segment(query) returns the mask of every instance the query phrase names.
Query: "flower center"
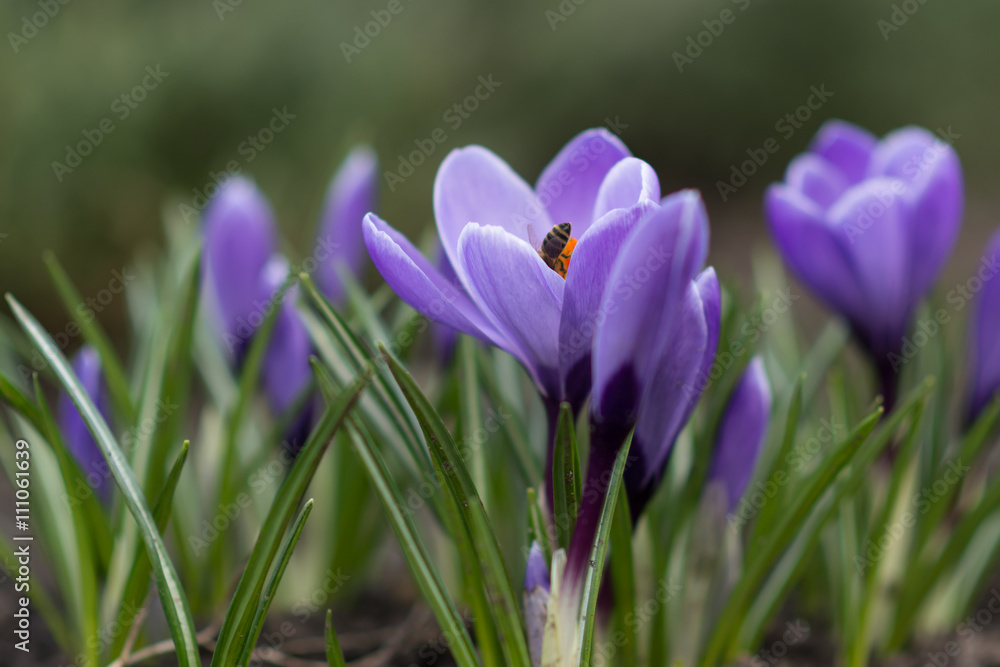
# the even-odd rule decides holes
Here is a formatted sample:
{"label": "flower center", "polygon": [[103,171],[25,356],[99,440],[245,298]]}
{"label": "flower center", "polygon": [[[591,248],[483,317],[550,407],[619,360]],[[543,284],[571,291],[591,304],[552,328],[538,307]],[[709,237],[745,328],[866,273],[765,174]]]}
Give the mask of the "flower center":
{"label": "flower center", "polygon": [[548,267],[555,271],[565,280],[573,251],[578,240],[571,237],[572,228],[571,223],[565,222],[556,225],[549,231],[538,250],[538,254]]}

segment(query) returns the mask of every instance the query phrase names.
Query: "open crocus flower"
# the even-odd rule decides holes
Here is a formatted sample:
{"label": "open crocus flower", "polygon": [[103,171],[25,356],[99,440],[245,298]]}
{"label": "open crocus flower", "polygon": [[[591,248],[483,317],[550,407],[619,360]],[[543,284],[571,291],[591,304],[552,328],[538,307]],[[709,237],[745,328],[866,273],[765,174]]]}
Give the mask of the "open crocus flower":
{"label": "open crocus flower", "polygon": [[[578,135],[551,161],[533,189],[502,160],[484,147],[472,146],[450,152],[439,168],[434,187],[434,211],[441,243],[460,284],[455,286],[404,237],[373,213],[365,217],[364,236],[372,260],[386,281],[403,300],[426,316],[506,350],[525,366],[552,411],[563,400],[569,400],[578,411],[590,390],[590,345],[600,317],[598,309],[612,262],[629,231],[650,211],[658,207],[660,185],[650,165],[634,158],[617,138],[600,128]],[[570,223],[566,241],[552,259],[539,254],[556,224]],[[562,259],[569,247],[573,254]]]}
{"label": "open crocus flower", "polygon": [[966,416],[969,423],[976,417],[1000,389],[1000,272],[1000,231],[998,231],[988,244],[979,275],[982,287],[974,303],[970,328],[970,383]]}
{"label": "open crocus flower", "polygon": [[726,505],[730,513],[740,500],[751,478],[769,427],[772,398],[771,388],[761,359],[755,356],[748,365],[730,397],[716,437],[716,442],[708,477],[708,484],[719,484],[725,493]]}
{"label": "open crocus flower", "polygon": [[766,194],[766,211],[772,234],[783,257],[799,278],[849,321],[856,336],[871,355],[879,371],[887,404],[892,403],[899,364],[898,355],[916,303],[928,292],[952,250],[960,225],[964,202],[961,163],[951,146],[920,127],[908,127],[892,132],[880,140],[861,128],[841,121],[830,121],[821,128],[808,151],[794,159],[787,169],[784,183],[773,185]]}
{"label": "open crocus flower", "polygon": [[[107,482],[110,477],[110,470],[107,466],[100,450],[78,410],[69,395],[64,390],[60,393],[58,409],[58,424],[68,449],[78,464],[89,487],[95,490],[100,497],[107,499],[109,490]],[[82,386],[107,422],[111,424],[111,408],[103,377],[100,357],[97,351],[89,345],[84,345],[76,354],[72,362],[73,371]]]}
{"label": "open crocus flower", "polygon": [[368,146],[360,146],[353,149],[345,159],[331,181],[325,200],[317,238],[317,246],[328,246],[332,248],[332,257],[320,264],[316,274],[317,285],[332,303],[343,301],[344,291],[337,269],[341,265],[353,275],[360,275],[365,258],[360,223],[366,213],[374,209],[377,193],[378,160],[374,150]]}

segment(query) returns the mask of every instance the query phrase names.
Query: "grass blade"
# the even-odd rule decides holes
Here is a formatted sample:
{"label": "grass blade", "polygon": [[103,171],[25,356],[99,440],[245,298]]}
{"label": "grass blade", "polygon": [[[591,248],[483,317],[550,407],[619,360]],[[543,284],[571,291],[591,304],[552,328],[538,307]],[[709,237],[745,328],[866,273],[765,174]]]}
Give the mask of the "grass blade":
{"label": "grass blade", "polygon": [[552,478],[553,500],[553,516],[557,537],[557,548],[568,549],[579,508],[580,465],[571,406],[567,403],[563,403],[560,408],[554,445]]}
{"label": "grass blade", "polygon": [[332,611],[328,609],[325,621],[325,634],[326,656],[329,667],[346,667],[346,663],[335,631],[332,622]]}
{"label": "grass blade", "polygon": [[622,480],[632,439],[631,432],[617,454],[598,523],[593,545],[582,588],[580,615],[578,621],[579,635],[578,654],[580,667],[590,667],[594,642],[593,638],[597,615],[596,611],[597,603],[614,515],[622,489]]}
{"label": "grass blade", "polygon": [[128,508],[138,525],[152,563],[161,602],[176,647],[178,663],[184,667],[193,667],[201,665],[195,630],[185,595],[140,487],[107,424],[74,374],[67,361],[41,326],[21,305],[15,298],[8,294],[7,300],[17,319],[49,363],[86,422],[111,470]]}
{"label": "grass blade", "polygon": [[304,505],[293,525],[290,533],[282,546],[278,560],[271,573],[258,604],[257,611],[251,624],[243,653],[238,664],[249,664],[253,651],[258,639],[268,612],[293,551],[298,542],[307,519],[312,510],[314,503],[313,499],[309,499]]}
{"label": "grass blade", "polygon": [[[145,599],[148,590],[151,564],[144,550],[137,550],[125,586],[120,609],[138,609]],[[153,508],[153,513],[159,532],[163,533],[170,517],[174,495],[189,449],[190,441],[185,441],[172,467],[164,486]],[[122,650],[132,624],[136,619],[136,615],[126,615],[118,617],[122,628],[113,638],[108,651],[108,656],[118,656]]]}
{"label": "grass blade", "polygon": [[110,394],[118,415],[127,423],[132,423],[135,417],[135,412],[131,400],[127,375],[107,336],[98,324],[95,317],[85,317],[86,310],[81,311],[80,306],[85,302],[54,254],[47,250],[42,257],[59,294],[68,312],[80,329],[85,339],[99,352],[102,363],[102,371],[105,377]]}
{"label": "grass blade", "polygon": [[634,620],[634,610],[637,609],[632,544],[633,526],[625,491],[622,487],[614,516],[610,533],[611,547],[611,570],[614,598],[614,608],[617,630],[622,633],[622,641],[615,644],[621,648],[621,659],[623,667],[638,667],[638,642]]}

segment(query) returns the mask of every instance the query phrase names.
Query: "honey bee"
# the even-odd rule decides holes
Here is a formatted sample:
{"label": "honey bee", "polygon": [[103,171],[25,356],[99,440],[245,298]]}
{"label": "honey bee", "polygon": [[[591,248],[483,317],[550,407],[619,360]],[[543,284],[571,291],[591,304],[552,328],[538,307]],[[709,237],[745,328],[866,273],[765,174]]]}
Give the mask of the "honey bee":
{"label": "honey bee", "polygon": [[565,279],[573,251],[578,240],[571,237],[572,226],[568,221],[553,226],[539,246],[538,253],[545,264]]}

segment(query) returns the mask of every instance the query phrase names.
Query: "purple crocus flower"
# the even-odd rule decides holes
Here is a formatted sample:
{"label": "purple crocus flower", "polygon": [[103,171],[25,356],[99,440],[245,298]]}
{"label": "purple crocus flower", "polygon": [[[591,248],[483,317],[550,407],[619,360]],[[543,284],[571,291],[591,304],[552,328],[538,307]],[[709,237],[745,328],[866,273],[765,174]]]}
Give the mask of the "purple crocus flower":
{"label": "purple crocus flower", "polygon": [[741,498],[753,473],[757,459],[769,427],[772,398],[771,388],[761,359],[755,356],[748,365],[732,393],[719,427],[711,465],[708,474],[708,484],[718,483],[725,492],[728,511],[732,511]]}
{"label": "purple crocus flower", "polygon": [[203,291],[214,312],[223,342],[231,360],[239,362],[254,331],[261,323],[259,309],[255,304],[259,297],[259,284],[261,273],[276,247],[274,214],[267,200],[250,180],[237,176],[224,185],[210,203],[204,215],[203,230]]}
{"label": "purple crocus flower", "polygon": [[[532,377],[550,411],[550,430],[554,428],[559,404],[567,400],[578,412],[594,385],[598,420],[610,430],[613,420],[617,443],[606,447],[611,459],[638,418],[641,397],[654,406],[645,411],[627,480],[631,499],[639,506],[656,486],[674,439],[700,394],[695,377],[711,359],[718,334],[718,284],[711,270],[693,282],[707,247],[707,217],[698,194],[687,190],[661,200],[657,176],[648,164],[631,156],[618,138],[598,128],[578,135],[551,161],[533,190],[493,153],[477,145],[451,152],[440,166],[434,188],[434,204],[439,236],[460,284],[456,286],[401,235],[374,214],[365,217],[364,239],[377,269],[399,296],[424,315],[502,348],[519,360]],[[570,222],[575,245],[564,274],[540,255],[541,244],[555,223]],[[636,378],[612,377],[608,369],[621,367]],[[603,346],[594,342],[603,333]]]}
{"label": "purple crocus flower", "polygon": [[974,419],[1000,389],[1000,278],[997,274],[1000,251],[1000,230],[989,241],[978,277],[983,285],[973,305],[970,332],[970,383],[966,413],[968,424]]}
{"label": "purple crocus flower", "polygon": [[[631,157],[624,145],[606,130],[596,129],[579,134],[547,165],[534,190],[495,154],[478,145],[452,151],[439,168],[434,187],[434,210],[441,243],[461,285],[457,288],[407,240],[372,212],[364,220],[364,237],[371,257],[385,280],[404,301],[426,316],[506,350],[523,364],[549,405],[555,409],[564,397],[578,410],[589,390],[589,358],[598,307],[610,265],[625,236],[659,200],[659,186],[654,172],[646,163]],[[539,246],[556,223],[571,222],[573,238],[578,240],[565,278],[539,257]]]}
{"label": "purple crocus flower", "polygon": [[782,256],[795,273],[830,306],[849,321],[857,338],[870,354],[878,370],[887,404],[892,403],[900,360],[898,355],[915,306],[931,287],[952,250],[960,225],[964,203],[962,170],[953,148],[923,128],[908,127],[892,132],[880,140],[863,129],[842,121],[829,121],[821,128],[807,152],[791,161],[784,180],[767,191],[765,207],[771,230]]}
{"label": "purple crocus flower", "polygon": [[[294,286],[281,295],[280,290],[289,277],[288,261],[274,251],[276,233],[271,209],[265,198],[249,180],[237,177],[224,186],[206,211],[203,248],[205,267],[204,291],[207,303],[217,316],[220,336],[235,366],[240,366],[251,339],[273,308],[279,309],[263,363],[261,380],[270,404],[276,414],[284,414],[307,385],[311,376],[309,357],[312,348],[308,335],[295,309],[296,290]],[[309,405],[295,420],[287,436],[293,449],[303,441],[310,422]]]}
{"label": "purple crocus flower", "polygon": [[360,275],[364,259],[361,222],[367,212],[374,209],[377,191],[378,160],[374,150],[367,146],[360,146],[353,149],[345,159],[332,179],[327,193],[317,239],[317,247],[330,249],[330,257],[319,266],[316,276],[316,282],[328,299],[335,304],[343,300],[344,290],[337,272],[338,265],[342,265],[354,275]]}
{"label": "purple crocus flower", "polygon": [[[97,492],[100,497],[106,499],[110,490],[108,484],[110,473],[100,450],[83,419],[69,395],[64,391],[60,393],[58,408],[58,424],[66,445],[79,466],[87,484]],[[73,370],[87,394],[95,404],[106,421],[111,423],[111,407],[103,377],[100,357],[97,351],[89,345],[84,345],[75,355],[72,362]]]}

